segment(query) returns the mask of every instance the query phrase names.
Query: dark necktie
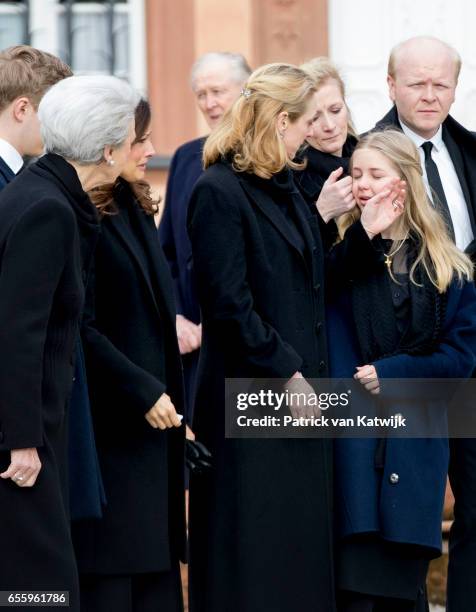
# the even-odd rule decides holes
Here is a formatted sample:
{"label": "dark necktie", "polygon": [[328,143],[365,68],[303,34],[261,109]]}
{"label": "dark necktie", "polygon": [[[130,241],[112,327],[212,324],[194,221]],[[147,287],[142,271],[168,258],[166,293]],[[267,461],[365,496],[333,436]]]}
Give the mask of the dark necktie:
{"label": "dark necktie", "polygon": [[425,167],[429,184],[433,193],[433,198],[435,206],[442,216],[448,228],[449,233],[453,240],[455,240],[454,228],[445,194],[437,166],[431,156],[433,145],[432,141],[426,141],[421,145],[425,156]]}

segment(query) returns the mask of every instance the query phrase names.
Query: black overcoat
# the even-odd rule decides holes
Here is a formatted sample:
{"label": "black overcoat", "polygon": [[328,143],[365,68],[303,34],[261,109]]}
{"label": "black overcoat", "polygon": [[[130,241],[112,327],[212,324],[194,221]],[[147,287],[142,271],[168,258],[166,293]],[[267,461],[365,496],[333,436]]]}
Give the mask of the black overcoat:
{"label": "black overcoat", "polygon": [[189,228],[202,312],[203,335],[194,423],[194,432],[212,450],[214,469],[208,477],[192,475],[190,519],[190,604],[192,612],[257,612],[262,610],[330,612],[334,611],[331,538],[331,449],[328,441],[303,439],[263,440],[224,440],[224,385],[226,377],[288,378],[298,370],[308,377],[324,376],[327,370],[323,294],[323,255],[317,224],[303,200],[296,201],[296,222],[305,243],[304,253],[297,245],[284,216],[271,192],[265,186],[268,181],[243,173],[236,173],[225,163],[216,163],[199,179],[190,204]]}
{"label": "black overcoat", "polygon": [[102,519],[74,522],[73,533],[80,572],[107,574],[129,574],[165,571],[184,554],[184,524],[183,459],[184,428],[164,431],[153,429],[144,416],[164,392],[169,393],[178,413],[183,411],[183,386],[180,357],[176,338],[173,287],[167,263],[160,247],[153,218],[145,214],[135,201],[127,183],[122,181],[116,191],[117,214],[104,217],[88,288],[82,334],[97,448],[107,501]]}
{"label": "black overcoat", "polygon": [[66,412],[73,376],[73,356],[84,294],[80,248],[80,225],[97,228],[96,212],[83,190],[74,169],[60,157],[49,154],[28,168],[11,184],[4,189],[0,197],[0,471],[4,471],[10,463],[10,449],[37,447],[43,467],[33,488],[20,488],[10,480],[0,480],[0,538],[2,549],[0,560],[0,590],[70,590],[71,609],[77,610],[77,574],[69,528],[66,485]]}

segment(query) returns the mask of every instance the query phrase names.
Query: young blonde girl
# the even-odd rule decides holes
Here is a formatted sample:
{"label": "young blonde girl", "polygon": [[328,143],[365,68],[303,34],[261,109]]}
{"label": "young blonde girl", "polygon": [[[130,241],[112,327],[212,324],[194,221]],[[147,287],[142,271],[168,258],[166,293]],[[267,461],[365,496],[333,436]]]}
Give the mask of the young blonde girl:
{"label": "young blonde girl", "polygon": [[[338,221],[341,238],[369,203],[392,179],[399,178],[406,182],[405,210],[373,242],[376,249],[375,265],[356,271],[350,283],[334,285],[328,304],[328,321],[331,375],[335,377],[355,377],[363,386],[363,406],[371,406],[372,394],[379,394],[382,379],[429,378],[462,378],[470,376],[475,366],[476,326],[476,292],[472,284],[472,262],[453,245],[439,211],[433,207],[426,194],[417,149],[401,132],[391,130],[369,134],[359,142],[351,159],[352,192],[356,202],[356,209]],[[439,555],[441,550],[441,517],[448,463],[448,442],[444,439],[387,439],[349,439],[336,441],[335,450],[336,499],[338,544],[337,585],[340,612],[419,612],[426,610],[425,579],[429,559]]]}

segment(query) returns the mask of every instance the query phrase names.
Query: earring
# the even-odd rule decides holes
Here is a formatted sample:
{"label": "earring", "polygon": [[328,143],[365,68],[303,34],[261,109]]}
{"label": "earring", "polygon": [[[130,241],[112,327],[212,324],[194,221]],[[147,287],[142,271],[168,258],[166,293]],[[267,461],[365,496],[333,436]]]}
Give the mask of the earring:
{"label": "earring", "polygon": [[115,165],[115,161],[113,159],[109,159],[108,161],[107,159],[107,165],[111,167]]}
{"label": "earring", "polygon": [[279,135],[281,139],[284,139],[284,132],[279,132]]}

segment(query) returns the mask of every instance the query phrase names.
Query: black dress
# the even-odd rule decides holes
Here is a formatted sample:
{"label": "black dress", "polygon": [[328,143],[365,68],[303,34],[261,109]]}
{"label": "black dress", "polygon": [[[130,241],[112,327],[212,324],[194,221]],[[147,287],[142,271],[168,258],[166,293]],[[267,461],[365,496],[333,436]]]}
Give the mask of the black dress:
{"label": "black dress", "polygon": [[107,501],[102,519],[75,522],[73,532],[81,578],[82,600],[85,611],[100,610],[110,601],[118,601],[115,610],[129,610],[129,598],[135,610],[162,609],[175,612],[182,609],[178,558],[183,557],[185,532],[184,521],[183,460],[184,428],[162,431],[151,428],[144,416],[165,391],[170,395],[178,413],[183,413],[183,386],[181,365],[175,330],[175,313],[172,284],[168,267],[160,247],[153,218],[146,215],[136,202],[127,183],[121,180],[114,193],[118,212],[104,218],[88,292],[82,335],[85,351],[96,442]]}

